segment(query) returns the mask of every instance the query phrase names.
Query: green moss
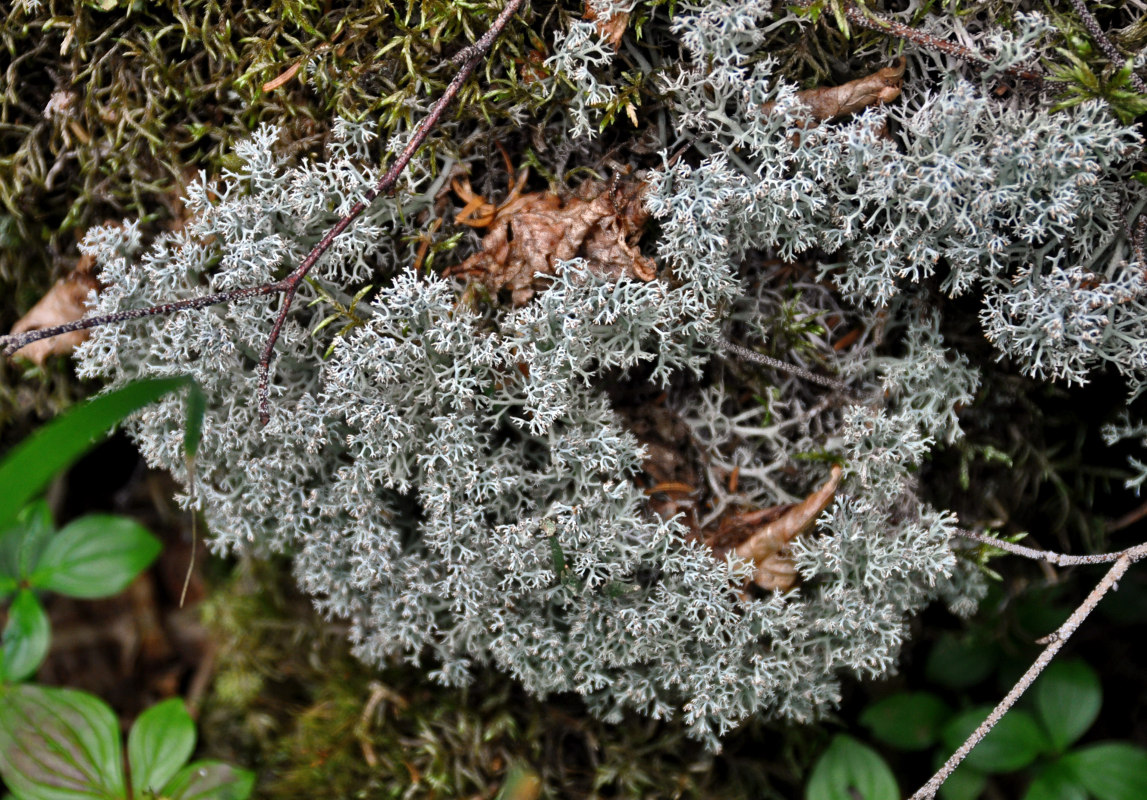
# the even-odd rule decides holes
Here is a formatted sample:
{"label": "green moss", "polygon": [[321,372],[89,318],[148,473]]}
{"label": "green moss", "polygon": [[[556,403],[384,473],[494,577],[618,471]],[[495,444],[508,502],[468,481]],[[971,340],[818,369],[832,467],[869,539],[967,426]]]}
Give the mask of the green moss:
{"label": "green moss", "polygon": [[380,671],[363,666],[350,654],[344,633],[316,616],[305,599],[295,595],[285,564],[244,562],[227,584],[212,594],[203,614],[219,646],[214,689],[202,716],[201,732],[210,753],[256,769],[260,776],[259,797],[393,798],[493,797],[515,767],[535,772],[540,780],[543,797],[783,798],[796,795],[800,774],[823,735],[813,730],[780,731],[757,724],[727,739],[725,756],[709,755],[677,725],[629,717],[615,726],[588,717],[579,697],[559,697],[542,704],[501,675],[478,669],[474,684],[466,689],[443,688],[428,677],[425,666],[396,665]]}

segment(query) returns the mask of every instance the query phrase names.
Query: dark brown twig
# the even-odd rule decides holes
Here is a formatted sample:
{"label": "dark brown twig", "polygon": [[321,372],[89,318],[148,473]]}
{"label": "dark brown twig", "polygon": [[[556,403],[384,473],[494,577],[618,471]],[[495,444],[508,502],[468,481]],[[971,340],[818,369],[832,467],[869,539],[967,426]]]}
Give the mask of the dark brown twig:
{"label": "dark brown twig", "polygon": [[[921,47],[945,53],[978,67],[988,66],[991,62],[981,54],[962,45],[942,39],[894,20],[879,15],[859,7],[854,2],[846,2],[844,6],[845,15],[848,21],[860,27],[894,36],[911,42]],[[1045,77],[1038,71],[1014,67],[1009,67],[1002,70],[1005,74],[1024,80],[1042,83]]]}
{"label": "dark brown twig", "polygon": [[[1072,5],[1081,19],[1090,36],[1117,69],[1121,68],[1126,60],[1107,36],[1082,0],[1071,0]],[[1129,77],[1130,82],[1135,91],[1141,94],[1147,94],[1147,85],[1133,70]]]}
{"label": "dark brown twig", "polygon": [[333,243],[378,196],[392,191],[402,173],[460,90],[462,85],[489,51],[512,17],[523,4],[525,0],[508,0],[505,7],[481,38],[454,57],[461,65],[456,75],[415,130],[410,140],[384,175],[325,235],[291,273],[281,280],[266,284],[170,303],[83,319],[64,325],[0,337],[0,346],[6,356],[30,343],[65,333],[152,316],[160,316],[258,296],[282,293],[284,298],[259,361],[258,370],[258,402],[260,418],[264,425],[269,419],[270,360],[299,286],[308,273]]}

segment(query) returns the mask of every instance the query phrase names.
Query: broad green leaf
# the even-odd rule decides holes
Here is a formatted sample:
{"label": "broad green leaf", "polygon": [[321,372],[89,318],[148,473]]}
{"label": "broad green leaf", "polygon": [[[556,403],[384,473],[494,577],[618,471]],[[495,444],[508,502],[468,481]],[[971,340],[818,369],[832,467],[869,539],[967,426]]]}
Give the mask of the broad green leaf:
{"label": "broad green leaf", "polygon": [[[1010,772],[1027,766],[1051,747],[1046,735],[1033,716],[1024,710],[1012,708],[969,754],[965,762],[975,769],[989,773]],[[943,728],[942,737],[946,747],[951,751],[956,750],[964,741],[986,718],[992,709],[989,705],[964,711]]]}
{"label": "broad green leaf", "polygon": [[887,764],[877,752],[849,736],[838,733],[813,767],[805,792],[805,800],[899,800],[899,790],[895,779]]}
{"label": "broad green leaf", "polygon": [[921,750],[929,747],[937,741],[941,726],[952,714],[951,709],[936,696],[926,692],[904,692],[889,697],[870,706],[861,714],[860,721],[872,734],[875,738],[894,747],[905,750]]}
{"label": "broad green leaf", "polygon": [[937,642],[930,652],[926,663],[926,674],[929,680],[949,688],[960,689],[978,684],[992,673],[996,665],[998,653],[994,646],[982,644],[951,634],[945,634]]}
{"label": "broad green leaf", "polygon": [[80,456],[106,435],[110,428],[135,411],[188,383],[188,378],[179,377],[137,381],[77,406],[37,431],[13,450],[0,464],[0,485],[5,489],[0,494],[0,528],[7,527],[19,511],[41,491],[54,476],[69,466]]}
{"label": "broad green leaf", "polygon": [[36,672],[48,652],[51,634],[49,620],[40,602],[31,591],[25,589],[18,592],[9,610],[0,648],[0,683],[12,683],[25,680]]}
{"label": "broad green leaf", "polygon": [[172,698],[151,707],[136,720],[128,736],[128,754],[133,792],[136,797],[142,797],[145,791],[159,792],[187,762],[194,750],[196,739],[195,725],[180,698]]}
{"label": "broad green leaf", "polygon": [[139,524],[127,518],[110,515],[88,515],[69,524],[51,540],[30,580],[31,585],[78,598],[93,598],[109,596],[121,591],[156,558],[161,549],[161,543]]}
{"label": "broad green leaf", "polygon": [[97,698],[79,691],[27,685],[6,688],[0,707],[0,775],[10,790],[22,800],[106,800],[126,795],[119,728],[115,716],[109,707]]}
{"label": "broad green leaf", "polygon": [[1045,727],[1054,749],[1061,752],[1077,740],[1090,728],[1099,714],[1102,702],[1102,690],[1096,673],[1085,662],[1075,660],[1051,663],[1038,679],[1034,688],[1034,696],[1037,712]]}
{"label": "broad green leaf", "polygon": [[19,513],[12,526],[0,533],[0,599],[4,598],[17,589],[21,582],[28,577],[38,562],[45,547],[56,531],[50,510],[44,500],[37,500],[24,507]]}
{"label": "broad green leaf", "polygon": [[1022,800],[1087,800],[1087,794],[1085,789],[1078,779],[1075,771],[1061,761],[1055,761],[1042,771],[1031,784]]}
{"label": "broad green leaf", "polygon": [[14,592],[20,584],[19,565],[19,552],[26,532],[22,525],[15,522],[5,530],[0,530],[0,601],[4,600]]}
{"label": "broad green leaf", "polygon": [[0,574],[10,575],[19,581],[27,577],[35,567],[45,547],[55,532],[55,525],[49,506],[42,500],[36,500],[21,509],[12,528],[0,535]]}
{"label": "broad green leaf", "polygon": [[1070,753],[1061,760],[1072,769],[1082,785],[1098,800],[1142,800],[1147,797],[1147,750],[1122,742],[1110,742],[1091,746]]}
{"label": "broad green leaf", "polygon": [[167,800],[246,800],[254,786],[255,778],[254,773],[217,761],[199,761],[185,767],[163,788],[162,796]]}

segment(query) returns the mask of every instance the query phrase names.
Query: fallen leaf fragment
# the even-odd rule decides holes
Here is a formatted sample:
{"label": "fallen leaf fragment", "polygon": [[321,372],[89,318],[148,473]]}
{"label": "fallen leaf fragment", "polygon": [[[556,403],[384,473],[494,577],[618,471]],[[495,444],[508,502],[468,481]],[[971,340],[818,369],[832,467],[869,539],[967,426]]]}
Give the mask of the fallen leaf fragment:
{"label": "fallen leaf fragment", "polygon": [[592,0],[587,0],[583,17],[587,21],[594,22],[596,30],[601,37],[606,40],[614,51],[618,51],[622,37],[628,25],[630,17],[630,12],[616,12],[605,18],[599,16],[593,5]]}
{"label": "fallen leaf fragment", "polygon": [[786,591],[796,583],[796,570],[787,551],[787,544],[798,535],[812,528],[817,518],[832,502],[842,474],[842,468],[835,464],[826,483],[799,503],[791,507],[780,516],[763,524],[735,548],[736,554],[755,563],[757,568],[752,581],[762,589]]}
{"label": "fallen leaf fragment", "polygon": [[472,191],[467,181],[454,183],[454,190],[465,203],[455,221],[469,226],[490,228],[482,242],[482,250],[460,264],[446,270],[444,274],[478,280],[493,292],[509,289],[514,306],[522,305],[549,283],[544,277],[557,274],[557,263],[581,256],[594,274],[614,281],[625,277],[648,282],[656,276],[656,264],[641,254],[638,243],[649,215],[642,205],[643,184],[616,180],[608,183],[595,180],[585,182],[570,196],[550,192],[522,193],[527,175],[522,170],[505,201],[496,207]]}
{"label": "fallen leaf fragment", "polygon": [[268,81],[262,85],[262,92],[268,93],[282,86],[291,80],[298,72],[301,66],[301,62],[297,61],[272,80]]}
{"label": "fallen leaf fragment", "polygon": [[[816,120],[824,121],[854,113],[872,105],[891,102],[899,96],[907,59],[902,56],[896,64],[871,74],[835,87],[823,87],[797,92],[796,96]],[[767,103],[762,108],[769,113],[775,107],[775,103]]]}
{"label": "fallen leaf fragment", "polygon": [[[59,280],[11,329],[12,335],[68,323],[82,318],[86,312],[85,300],[93,289],[98,289],[98,284],[92,272],[93,260],[87,255],[81,257],[73,271],[67,276]],[[75,331],[32,343],[16,351],[14,355],[26,358],[41,367],[51,355],[69,355],[88,335],[88,331]]]}

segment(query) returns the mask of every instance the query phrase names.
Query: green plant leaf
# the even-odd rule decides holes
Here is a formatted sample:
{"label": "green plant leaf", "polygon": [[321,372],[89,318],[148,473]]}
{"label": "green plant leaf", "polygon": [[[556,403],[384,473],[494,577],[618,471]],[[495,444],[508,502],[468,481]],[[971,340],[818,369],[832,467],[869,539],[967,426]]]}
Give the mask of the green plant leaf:
{"label": "green plant leaf", "polygon": [[246,800],[254,786],[255,778],[254,773],[217,761],[198,761],[183,768],[164,788],[161,795],[167,800]]}
{"label": "green plant leaf", "polygon": [[6,689],[0,707],[0,776],[16,796],[24,800],[105,800],[125,797],[121,742],[117,721],[111,709],[99,699],[83,692],[30,685],[20,685]]}
{"label": "green plant leaf", "polygon": [[[1040,755],[1050,749],[1050,743],[1045,733],[1033,716],[1024,710],[1012,708],[969,754],[965,762],[975,769],[990,773],[1010,772],[1028,766]],[[945,744],[952,752],[991,714],[992,706],[983,706],[964,711],[943,728],[942,737]]]}
{"label": "green plant leaf", "polygon": [[936,696],[927,692],[904,692],[889,697],[870,706],[861,714],[860,721],[876,739],[899,749],[912,751],[926,749],[938,740],[941,726],[952,714],[951,709]]}
{"label": "green plant leaf", "polygon": [[55,533],[55,527],[50,510],[44,500],[37,500],[24,507],[19,513],[14,524],[0,534],[0,599],[7,597],[28,577],[38,563],[44,549]]}
{"label": "green plant leaf", "polygon": [[875,750],[844,734],[837,734],[813,767],[805,792],[805,800],[899,800],[899,790],[895,779],[888,765]]}
{"label": "green plant leaf", "polygon": [[66,468],[104,436],[111,427],[138,409],[187,384],[189,379],[178,377],[136,381],[110,393],[97,397],[70,410],[32,435],[9,453],[0,465],[0,485],[5,488],[0,494],[0,528],[7,526],[21,509],[40,492],[55,475]]}
{"label": "green plant leaf", "polygon": [[143,797],[145,792],[150,791],[158,794],[188,761],[194,750],[196,739],[195,725],[180,698],[171,698],[148,708],[135,722],[128,736],[128,755],[133,793],[134,797]]}
{"label": "green plant leaf", "polygon": [[0,648],[0,683],[10,683],[25,680],[36,672],[48,652],[51,634],[49,620],[40,602],[30,590],[20,590],[9,610]]}
{"label": "green plant leaf", "polygon": [[994,646],[982,644],[951,634],[944,634],[930,651],[926,664],[926,675],[929,680],[949,688],[960,689],[978,684],[992,673],[998,659],[998,653]]}
{"label": "green plant leaf", "polygon": [[1088,792],[1099,800],[1141,800],[1147,796],[1147,750],[1122,742],[1111,742],[1094,745],[1070,753],[1060,760],[1071,769]]}
{"label": "green plant leaf", "polygon": [[1085,789],[1078,779],[1075,771],[1061,761],[1055,761],[1046,767],[1035,779],[1024,796],[1022,800],[1087,800],[1087,794]]}
{"label": "green plant leaf", "polygon": [[1098,715],[1102,704],[1102,691],[1098,675],[1085,663],[1078,660],[1051,663],[1038,679],[1034,688],[1034,696],[1037,712],[1046,729],[1054,749],[1061,752],[1077,740],[1091,727]]}
{"label": "green plant leaf", "polygon": [[49,543],[36,570],[28,579],[32,585],[73,597],[86,599],[109,596],[123,590],[141,571],[151,564],[161,550],[161,543],[139,524],[127,518],[111,515],[88,515],[69,524]]}

